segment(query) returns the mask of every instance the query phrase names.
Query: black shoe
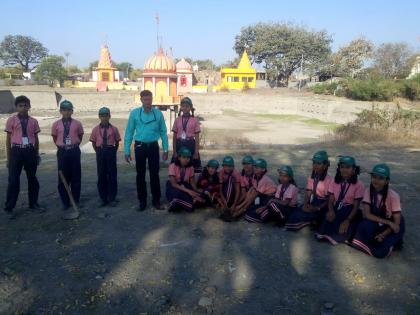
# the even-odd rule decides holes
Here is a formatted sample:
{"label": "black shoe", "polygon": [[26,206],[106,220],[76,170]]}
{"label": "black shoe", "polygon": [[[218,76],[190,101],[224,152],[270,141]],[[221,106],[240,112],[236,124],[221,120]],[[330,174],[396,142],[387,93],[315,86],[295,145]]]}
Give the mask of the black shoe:
{"label": "black shoe", "polygon": [[101,201],[99,205],[100,208],[106,207],[108,204],[108,202],[106,201]]}
{"label": "black shoe", "polygon": [[29,209],[32,211],[42,213],[46,211],[46,209],[38,204],[37,202],[36,204],[29,206]]}
{"label": "black shoe", "polygon": [[112,200],[114,201],[110,201],[108,205],[111,207],[116,207],[118,203],[116,200]]}
{"label": "black shoe", "polygon": [[138,209],[136,210],[141,212],[146,210],[147,206],[147,204],[145,203],[140,203]]}
{"label": "black shoe", "polygon": [[161,205],[159,201],[155,202],[153,202],[153,207],[157,210],[162,210],[164,209]]}

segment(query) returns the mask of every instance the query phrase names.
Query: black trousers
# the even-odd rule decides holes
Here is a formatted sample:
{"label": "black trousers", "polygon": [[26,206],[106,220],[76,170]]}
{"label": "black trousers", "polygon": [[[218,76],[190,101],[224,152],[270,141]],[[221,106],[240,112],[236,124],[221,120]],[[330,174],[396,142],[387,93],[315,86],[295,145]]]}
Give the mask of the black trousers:
{"label": "black trousers", "polygon": [[117,170],[116,159],[117,151],[116,147],[103,147],[97,148],[96,154],[97,168],[97,175],[98,177],[97,186],[100,198],[104,202],[110,202],[115,200],[117,192]]}
{"label": "black trousers", "polygon": [[[71,190],[72,195],[76,203],[80,202],[81,181],[81,152],[79,147],[69,149],[59,148],[57,154],[58,170],[63,172],[63,174]],[[58,178],[58,189],[60,197],[62,202],[65,207],[70,207],[70,200],[64,186],[59,176]]]}
{"label": "black trousers", "polygon": [[12,146],[9,159],[9,167],[8,184],[5,208],[10,210],[14,208],[16,204],[20,190],[20,176],[23,168],[25,170],[28,183],[28,192],[29,206],[34,206],[38,202],[39,188],[39,184],[36,177],[37,165],[38,164],[36,151],[34,147],[21,148]]}
{"label": "black trousers", "polygon": [[159,202],[161,197],[161,193],[159,175],[160,162],[159,151],[159,147],[158,142],[146,143],[139,142],[135,141],[135,150],[136,168],[137,174],[136,178],[137,190],[138,199],[141,204],[147,204],[147,191],[145,178],[146,172],[146,159],[148,164],[152,197],[152,202]]}

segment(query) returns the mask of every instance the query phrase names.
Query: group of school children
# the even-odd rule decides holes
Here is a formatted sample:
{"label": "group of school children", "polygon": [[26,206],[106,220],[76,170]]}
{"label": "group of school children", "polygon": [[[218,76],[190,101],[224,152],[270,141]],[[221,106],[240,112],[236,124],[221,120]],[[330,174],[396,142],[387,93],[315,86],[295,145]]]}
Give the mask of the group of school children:
{"label": "group of school children", "polygon": [[[405,225],[402,215],[399,195],[389,185],[391,174],[387,164],[378,164],[371,170],[371,182],[368,188],[357,178],[361,170],[352,156],[340,156],[334,179],[328,173],[330,164],[327,152],[323,151],[316,152],[312,159],[313,165],[311,174],[308,178],[302,206],[298,205],[298,189],[294,180],[293,168],[286,165],[278,168],[278,186],[267,174],[267,163],[263,158],[254,159],[248,155],[243,158],[241,172],[235,169],[234,159],[230,156],[224,157],[220,168],[218,160],[212,159],[202,169],[199,152],[199,142],[200,124],[194,113],[191,99],[185,97],[181,102],[181,110],[173,125],[173,155],[168,171],[168,180],[166,184],[166,196],[169,202],[168,212],[176,212],[182,210],[190,212],[199,207],[212,206],[219,209],[221,219],[227,222],[238,221],[242,216],[247,222],[258,223],[272,222],[291,231],[296,231],[306,226],[314,228],[317,241],[325,240],[332,244],[345,243],[372,256],[380,258],[388,256],[394,248],[401,248]],[[18,96],[15,101],[17,114],[9,118],[6,124],[7,140],[7,157],[9,172],[7,197],[4,210],[13,218],[19,191],[19,180],[22,168],[26,171],[28,182],[29,208],[41,212],[46,210],[38,204],[39,185],[36,176],[37,167],[40,162],[38,134],[40,130],[37,120],[28,115],[30,100],[24,96]],[[72,117],[73,104],[66,100],[60,103],[60,111],[62,118],[53,123],[51,132],[57,151],[58,168],[71,188],[72,197],[77,204],[80,200],[81,180],[80,144],[84,133],[82,124]],[[102,206],[117,204],[117,150],[121,139],[118,129],[110,123],[111,112],[104,106],[99,111],[100,124],[92,129],[90,140],[96,153],[98,182],[97,186]],[[70,200],[63,182],[59,177],[58,190],[64,209],[70,208]],[[195,172],[200,174],[195,181]]]}

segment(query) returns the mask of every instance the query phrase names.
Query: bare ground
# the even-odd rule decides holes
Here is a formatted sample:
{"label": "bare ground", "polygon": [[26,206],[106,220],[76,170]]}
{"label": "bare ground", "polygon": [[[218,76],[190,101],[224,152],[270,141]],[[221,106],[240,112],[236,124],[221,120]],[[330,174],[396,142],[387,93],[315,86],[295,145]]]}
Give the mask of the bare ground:
{"label": "bare ground", "polygon": [[[173,214],[149,209],[142,213],[136,212],[135,166],[125,164],[119,156],[119,205],[115,208],[98,209],[95,156],[89,152],[89,144],[84,145],[82,191],[83,212],[81,218],[72,222],[62,221],[56,185],[57,181],[55,158],[46,128],[42,135],[46,142],[42,143],[43,162],[38,171],[41,186],[40,201],[49,208],[45,214],[30,213],[26,208],[26,183],[22,174],[22,190],[17,209],[19,217],[11,222],[1,213],[0,218],[0,314],[199,314],[210,312],[217,314],[320,314],[325,302],[333,303],[334,314],[418,314],[420,307],[420,246],[418,242],[420,216],[418,210],[420,182],[418,165],[420,149],[411,147],[368,144],[346,147],[339,143],[321,141],[327,128],[300,121],[249,117],[245,113],[208,114],[202,118],[209,142],[202,152],[203,159],[220,158],[227,152],[232,153],[237,161],[246,153],[267,158],[274,179],[276,166],[287,163],[294,167],[298,186],[302,188],[310,168],[310,155],[319,148],[328,149],[335,166],[335,155],[352,153],[366,170],[379,161],[387,161],[393,169],[393,186],[401,195],[407,226],[404,251],[394,253],[389,259],[379,260],[367,256],[344,245],[333,247],[314,240],[312,231],[306,229],[296,233],[288,232],[271,225],[253,225],[242,221],[230,224],[219,221],[213,209],[201,209],[192,214]],[[3,162],[0,166],[0,204],[4,202],[7,174]],[[96,122],[94,113],[82,113],[81,118],[89,130]],[[162,162],[161,183],[163,193],[167,172],[167,164]],[[117,112],[115,122],[121,128],[126,122]],[[231,143],[218,143],[221,135],[232,137]],[[47,128],[52,118],[46,118],[43,124]],[[287,143],[292,136],[299,145]],[[234,139],[239,140],[237,145],[228,148]],[[361,177],[367,183],[369,178],[365,172]]]}

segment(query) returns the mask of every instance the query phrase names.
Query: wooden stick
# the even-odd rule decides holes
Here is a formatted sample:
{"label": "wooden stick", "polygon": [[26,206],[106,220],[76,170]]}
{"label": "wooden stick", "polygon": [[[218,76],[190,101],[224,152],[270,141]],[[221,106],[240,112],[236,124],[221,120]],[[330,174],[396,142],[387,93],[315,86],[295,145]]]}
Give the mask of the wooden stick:
{"label": "wooden stick", "polygon": [[68,195],[72,206],[75,211],[79,212],[79,210],[75,201],[72,195],[72,193],[68,184],[62,171],[60,169],[59,171],[59,176],[63,184]]}

